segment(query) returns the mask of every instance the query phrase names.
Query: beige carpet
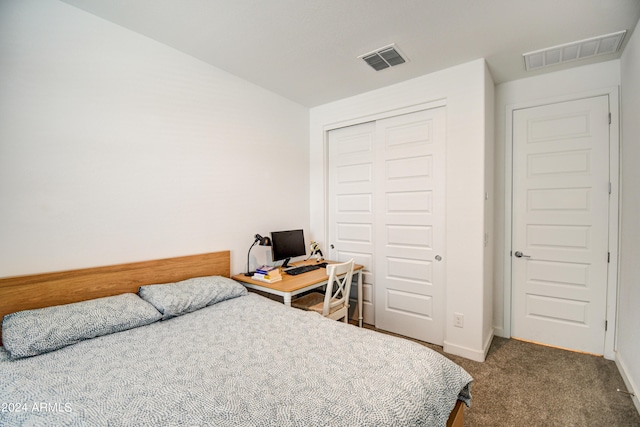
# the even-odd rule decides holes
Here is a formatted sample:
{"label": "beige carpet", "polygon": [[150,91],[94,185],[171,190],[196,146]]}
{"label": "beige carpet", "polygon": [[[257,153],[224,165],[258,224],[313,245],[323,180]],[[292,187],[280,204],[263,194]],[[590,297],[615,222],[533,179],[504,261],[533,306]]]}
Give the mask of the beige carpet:
{"label": "beige carpet", "polygon": [[465,409],[465,427],[497,427],[501,426],[526,427],[531,426],[640,427],[640,417],[630,397],[615,390],[619,389],[627,390],[614,362],[600,357],[577,353],[524,342],[495,337],[485,362],[481,363],[444,353],[440,347],[417,341],[443,354],[466,369],[474,378],[472,389],[472,407]]}

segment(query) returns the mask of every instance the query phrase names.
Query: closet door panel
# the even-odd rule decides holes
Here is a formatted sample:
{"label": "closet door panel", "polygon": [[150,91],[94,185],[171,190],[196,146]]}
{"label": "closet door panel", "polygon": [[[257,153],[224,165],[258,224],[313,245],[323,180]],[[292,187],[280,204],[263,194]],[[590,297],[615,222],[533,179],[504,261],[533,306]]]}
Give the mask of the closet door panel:
{"label": "closet door panel", "polygon": [[445,219],[444,200],[444,137],[445,121],[444,108],[438,108],[381,120],[376,123],[375,192],[376,197],[375,214],[375,275],[376,327],[385,330],[437,344],[443,344],[444,324],[444,223]]}
{"label": "closet door panel", "polygon": [[[363,277],[363,319],[365,323],[374,324],[373,295],[373,275],[374,261],[373,257],[374,237],[374,171],[375,121],[330,131],[328,136],[329,170],[328,212],[329,246],[326,251],[328,259],[344,261],[353,258],[356,263],[364,266]],[[355,300],[357,296],[357,288],[354,284],[351,294]]]}

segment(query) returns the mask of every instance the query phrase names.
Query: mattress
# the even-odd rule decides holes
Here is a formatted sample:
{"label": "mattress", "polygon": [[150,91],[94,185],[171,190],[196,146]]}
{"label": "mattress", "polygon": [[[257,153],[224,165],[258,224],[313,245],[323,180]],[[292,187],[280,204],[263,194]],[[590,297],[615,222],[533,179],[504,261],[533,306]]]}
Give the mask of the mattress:
{"label": "mattress", "polygon": [[315,313],[293,309],[255,294],[228,299],[183,315],[82,341],[36,356],[13,359],[5,348],[0,348],[0,426],[303,426],[444,426],[458,399],[470,404],[471,376],[459,366],[431,349],[410,341],[326,319]]}

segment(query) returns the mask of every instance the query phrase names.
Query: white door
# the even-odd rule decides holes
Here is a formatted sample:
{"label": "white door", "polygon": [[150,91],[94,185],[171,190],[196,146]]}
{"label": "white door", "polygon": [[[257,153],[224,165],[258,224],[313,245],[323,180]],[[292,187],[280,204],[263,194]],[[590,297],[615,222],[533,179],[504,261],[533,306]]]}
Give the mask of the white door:
{"label": "white door", "polygon": [[376,180],[376,215],[375,322],[377,328],[437,344],[443,344],[444,326],[444,201],[445,177],[444,164],[445,118],[444,107],[442,107],[377,121]]}
{"label": "white door", "polygon": [[[355,263],[363,265],[363,322],[370,324],[374,324],[373,298],[372,291],[373,279],[374,197],[374,169],[375,121],[330,131],[328,136],[329,180],[328,203],[329,245],[326,255],[328,259],[344,261],[354,258]],[[351,289],[352,297],[357,297],[357,289]]]}
{"label": "white door", "polygon": [[609,167],[609,103],[607,95],[513,111],[513,223],[512,248],[512,337],[595,354],[604,352],[608,258]]}

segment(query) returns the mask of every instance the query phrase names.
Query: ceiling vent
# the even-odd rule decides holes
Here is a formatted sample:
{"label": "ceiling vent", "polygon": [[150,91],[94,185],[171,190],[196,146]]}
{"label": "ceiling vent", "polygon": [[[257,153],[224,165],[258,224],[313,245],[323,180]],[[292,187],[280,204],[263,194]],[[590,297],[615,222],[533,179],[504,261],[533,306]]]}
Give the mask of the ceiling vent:
{"label": "ceiling vent", "polygon": [[588,58],[600,55],[613,53],[619,50],[626,33],[626,30],[618,32],[552,47],[523,54],[525,69],[530,71],[571,61]]}
{"label": "ceiling vent", "polygon": [[395,45],[396,44],[391,44],[375,50],[375,51],[364,54],[357,57],[362,59],[375,70],[378,71],[391,67],[405,63],[407,61]]}

